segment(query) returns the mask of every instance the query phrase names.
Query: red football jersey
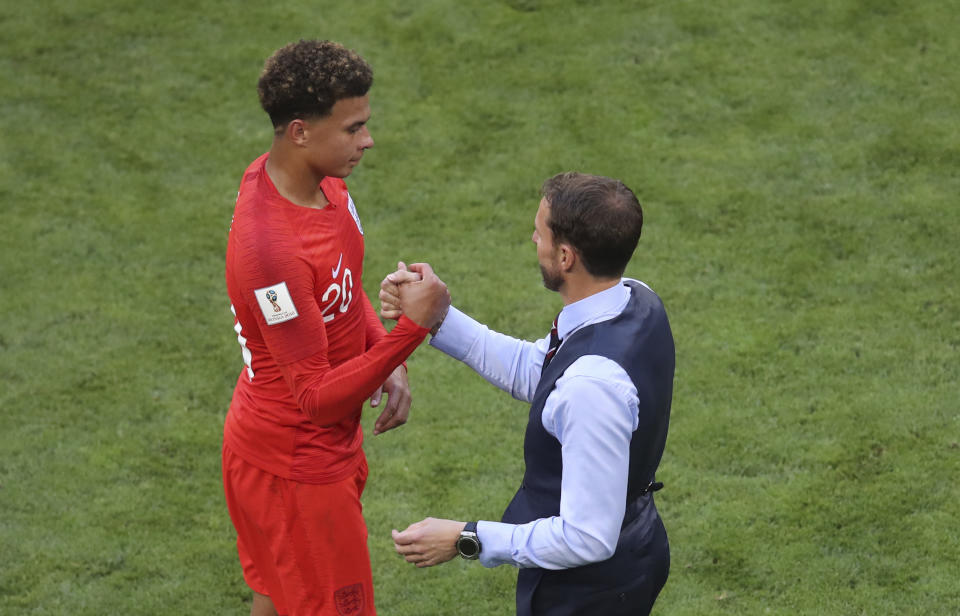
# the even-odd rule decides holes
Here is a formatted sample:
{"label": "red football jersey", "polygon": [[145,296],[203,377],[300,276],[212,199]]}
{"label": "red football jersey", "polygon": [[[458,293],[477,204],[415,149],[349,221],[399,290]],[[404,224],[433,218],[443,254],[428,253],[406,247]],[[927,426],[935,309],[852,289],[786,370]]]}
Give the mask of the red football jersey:
{"label": "red football jersey", "polygon": [[299,207],[280,195],[265,169],[268,153],[251,163],[242,179],[228,241],[226,264],[226,281],[245,367],[238,380],[224,428],[224,443],[249,463],[281,477],[311,483],[336,482],[354,471],[360,461],[362,438],[360,419],[362,404],[425,337],[428,331],[403,316],[390,334],[386,333],[363,290],[361,282],[364,247],[362,227],[353,202],[342,179],[326,177],[320,185],[330,204],[323,208]]}

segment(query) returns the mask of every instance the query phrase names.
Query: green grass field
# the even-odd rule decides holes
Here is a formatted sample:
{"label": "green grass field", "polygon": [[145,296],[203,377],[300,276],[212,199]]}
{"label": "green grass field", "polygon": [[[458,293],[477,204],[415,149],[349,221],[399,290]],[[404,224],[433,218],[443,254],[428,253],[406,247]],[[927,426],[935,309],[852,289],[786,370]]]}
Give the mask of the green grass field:
{"label": "green grass field", "polygon": [[[644,236],[628,272],[659,291],[670,314],[679,352],[671,430],[659,477],[667,486],[657,497],[672,543],[672,574],[654,612],[664,615],[727,614],[960,614],[960,284],[959,141],[960,2],[955,0],[717,1],[575,1],[283,3],[0,0],[0,483],[0,614],[245,614],[249,608],[219,481],[221,426],[241,361],[223,281],[224,246],[240,175],[250,161],[269,147],[271,133],[253,87],[266,56],[295,38],[333,38],[362,53],[374,67],[372,150],[348,182],[367,231],[366,289],[371,295],[398,260],[432,262],[460,308],[501,331],[528,338],[543,336],[560,300],[541,286],[530,234],[542,179],[569,168],[620,177],[639,194],[647,215]],[[415,400],[409,425],[366,441],[372,471],[365,498],[379,612],[387,616],[512,614],[514,571],[458,562],[418,571],[393,554],[390,531],[427,516],[497,519],[519,481],[525,408],[440,353],[424,347],[409,362]]]}

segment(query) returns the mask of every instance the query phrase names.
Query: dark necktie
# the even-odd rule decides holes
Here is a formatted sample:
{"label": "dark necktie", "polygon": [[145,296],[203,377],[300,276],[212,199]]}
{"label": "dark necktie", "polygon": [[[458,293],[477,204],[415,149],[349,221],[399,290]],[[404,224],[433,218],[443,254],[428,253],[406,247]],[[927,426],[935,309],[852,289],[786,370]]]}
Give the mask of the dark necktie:
{"label": "dark necktie", "polygon": [[558,335],[557,323],[558,317],[553,320],[553,322],[550,334],[550,344],[543,363],[542,370],[545,370],[548,365],[556,353],[559,346],[562,341]]}

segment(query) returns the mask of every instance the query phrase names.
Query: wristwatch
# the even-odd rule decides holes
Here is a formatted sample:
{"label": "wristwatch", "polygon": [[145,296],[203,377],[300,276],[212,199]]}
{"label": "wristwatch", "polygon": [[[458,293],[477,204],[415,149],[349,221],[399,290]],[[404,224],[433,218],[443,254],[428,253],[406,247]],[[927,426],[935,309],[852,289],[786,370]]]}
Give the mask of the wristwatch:
{"label": "wristwatch", "polygon": [[456,547],[460,556],[464,559],[471,560],[478,559],[482,547],[477,535],[477,522],[468,522],[465,526],[456,542]]}

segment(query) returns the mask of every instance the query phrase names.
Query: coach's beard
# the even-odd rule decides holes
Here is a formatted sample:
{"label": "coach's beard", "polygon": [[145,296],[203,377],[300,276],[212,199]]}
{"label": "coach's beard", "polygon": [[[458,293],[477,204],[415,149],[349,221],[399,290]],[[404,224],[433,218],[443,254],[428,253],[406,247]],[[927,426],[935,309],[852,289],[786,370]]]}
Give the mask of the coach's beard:
{"label": "coach's beard", "polygon": [[559,291],[563,283],[563,276],[558,272],[550,272],[541,264],[540,268],[544,286],[549,290],[554,292]]}

